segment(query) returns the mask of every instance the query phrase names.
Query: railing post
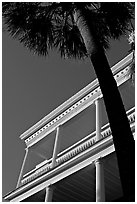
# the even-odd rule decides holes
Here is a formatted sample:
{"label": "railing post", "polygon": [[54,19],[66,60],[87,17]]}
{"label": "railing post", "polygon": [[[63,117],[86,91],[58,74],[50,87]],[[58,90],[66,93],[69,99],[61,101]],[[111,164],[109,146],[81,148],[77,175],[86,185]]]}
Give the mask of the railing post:
{"label": "railing post", "polygon": [[28,147],[27,149],[26,147],[25,152],[26,150],[24,158],[21,169],[18,180],[16,188],[18,188],[19,187],[22,176],[24,168],[25,163],[27,158],[28,152]]}
{"label": "railing post", "polygon": [[104,173],[103,162],[100,158],[95,161],[96,171],[96,202],[105,202],[105,192],[104,177]]}
{"label": "railing post", "polygon": [[58,155],[60,144],[60,127],[58,126],[56,130],[56,134],[54,146],[52,158],[51,168],[55,167],[56,163],[57,153]]}

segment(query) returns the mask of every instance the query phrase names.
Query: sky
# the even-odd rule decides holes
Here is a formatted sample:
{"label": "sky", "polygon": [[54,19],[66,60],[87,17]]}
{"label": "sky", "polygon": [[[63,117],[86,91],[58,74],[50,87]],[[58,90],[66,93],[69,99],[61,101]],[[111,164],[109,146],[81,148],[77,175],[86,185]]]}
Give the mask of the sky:
{"label": "sky", "polygon": [[[46,58],[35,55],[17,41],[11,38],[6,31],[2,33],[2,179],[2,194],[4,195],[15,189],[25,152],[25,144],[20,140],[19,136],[25,131],[49,113],[73,95],[90,83],[96,77],[92,65],[88,59],[84,61],[76,60],[68,60],[61,59],[60,55],[53,50]],[[116,63],[128,54],[129,46],[126,39],[122,37],[121,41],[116,41],[111,43],[111,47],[107,54],[108,59],[111,66]]]}

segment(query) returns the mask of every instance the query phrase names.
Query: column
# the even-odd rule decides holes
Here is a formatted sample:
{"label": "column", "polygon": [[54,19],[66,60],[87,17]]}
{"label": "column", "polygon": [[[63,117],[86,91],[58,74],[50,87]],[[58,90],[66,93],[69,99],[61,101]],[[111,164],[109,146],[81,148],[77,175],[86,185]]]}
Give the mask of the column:
{"label": "column", "polygon": [[100,140],[101,138],[101,112],[100,99],[98,99],[95,101],[96,109],[96,141]]}
{"label": "column", "polygon": [[22,176],[24,168],[25,163],[27,158],[28,152],[28,147],[27,149],[26,147],[25,152],[26,150],[24,158],[21,169],[18,180],[16,188],[18,188],[19,187]]}
{"label": "column", "polygon": [[46,193],[45,202],[52,202],[53,192],[53,186],[49,186],[47,187],[46,188]]}
{"label": "column", "polygon": [[[56,134],[55,139],[53,152],[52,159],[51,168],[55,167],[56,163],[57,154],[58,154],[60,146],[60,126],[58,126],[56,130]],[[51,185],[47,187],[46,188],[46,193],[45,202],[52,202],[53,193],[53,189],[54,190],[52,185]]]}
{"label": "column", "polygon": [[54,146],[52,158],[52,161],[51,168],[55,167],[56,163],[57,153],[58,155],[60,144],[60,133],[59,135],[60,131],[60,127],[58,126],[56,130],[56,134]]}
{"label": "column", "polygon": [[[104,170],[102,161],[100,158],[95,161],[96,171],[96,202],[105,202],[105,193],[104,176]],[[101,138],[101,125],[102,127],[101,120],[101,112],[100,99],[98,99],[95,101],[96,109],[96,141],[99,141]]]}
{"label": "column", "polygon": [[104,177],[104,173],[103,162],[100,158],[95,161],[96,171],[96,202],[105,202],[105,192]]}

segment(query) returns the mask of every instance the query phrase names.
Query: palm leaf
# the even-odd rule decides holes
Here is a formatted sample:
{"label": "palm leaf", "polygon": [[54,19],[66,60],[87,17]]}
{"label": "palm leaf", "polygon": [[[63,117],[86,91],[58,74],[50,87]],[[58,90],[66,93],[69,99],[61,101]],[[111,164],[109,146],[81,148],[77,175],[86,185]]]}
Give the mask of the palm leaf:
{"label": "palm leaf", "polygon": [[99,12],[102,13],[105,20],[106,25],[109,27],[110,34],[109,34],[111,38],[118,39],[121,35],[125,34],[130,27],[131,19],[135,18],[134,17],[134,3],[118,2],[113,2],[113,4],[109,2],[104,2],[100,4],[100,7]]}
{"label": "palm leaf", "polygon": [[110,38],[118,39],[121,35],[125,34],[128,29],[129,31],[131,21],[134,15],[134,3],[112,2],[114,3],[106,2],[101,3],[97,2],[96,3],[86,2],[73,2],[75,3],[70,2],[64,3],[65,2],[55,3],[57,2],[49,3],[40,3],[36,2],[30,3],[23,2],[13,3],[3,3],[3,14],[4,20],[8,30],[13,37],[16,38],[27,47],[34,52],[40,55],[48,55],[48,50],[53,48],[53,47],[57,48],[63,57],[75,57],[82,58],[87,57],[87,52],[81,35],[75,21],[74,20],[73,15],[76,10],[81,10],[82,14],[85,18],[87,24],[91,31],[92,35],[94,35],[94,39],[98,41],[103,48],[105,49],[109,48],[109,42]]}
{"label": "palm leaf", "polygon": [[78,28],[74,23],[73,17],[72,15],[67,15],[67,12],[65,16],[64,13],[62,17],[58,16],[58,17],[55,30],[54,42],[54,46],[60,50],[61,56],[66,57],[72,57],[77,58],[75,57],[82,58],[83,58],[87,56],[86,48],[85,47],[82,36],[81,35]]}
{"label": "palm leaf", "polygon": [[27,47],[37,53],[41,55],[45,55],[48,53],[48,49],[51,48],[53,43],[54,27],[52,20],[52,16],[50,16],[49,7],[49,6],[44,7],[39,4],[41,3],[4,3],[3,8],[3,14],[7,28],[11,35],[15,38],[16,38]]}

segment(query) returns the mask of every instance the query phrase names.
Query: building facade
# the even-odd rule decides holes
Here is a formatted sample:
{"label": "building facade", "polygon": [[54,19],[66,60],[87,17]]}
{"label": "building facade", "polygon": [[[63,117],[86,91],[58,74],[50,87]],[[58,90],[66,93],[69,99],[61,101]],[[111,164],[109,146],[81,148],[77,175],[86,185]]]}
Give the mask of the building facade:
{"label": "building facade", "polygon": [[[25,154],[18,180],[16,189],[4,196],[4,199],[14,202],[21,201],[42,201],[51,202],[49,201],[60,202],[83,202],[90,201],[88,202],[122,201],[123,194],[120,179],[118,165],[113,142],[113,138],[106,113],[102,94],[97,79],[91,82],[91,83],[54,110],[49,114],[21,135],[20,139],[24,141],[26,145]],[[130,78],[130,64],[132,60],[132,53],[111,68],[122,98],[133,135],[135,134],[135,91]]]}

